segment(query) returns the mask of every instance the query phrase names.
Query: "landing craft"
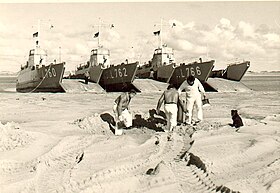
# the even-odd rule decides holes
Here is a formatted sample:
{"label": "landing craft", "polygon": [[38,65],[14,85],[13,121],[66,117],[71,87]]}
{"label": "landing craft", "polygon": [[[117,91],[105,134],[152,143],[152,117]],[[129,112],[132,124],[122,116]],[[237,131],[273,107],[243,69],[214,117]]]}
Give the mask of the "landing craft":
{"label": "landing craft", "polygon": [[[75,71],[74,74],[69,76],[69,78],[74,79],[83,79],[86,72],[89,72],[89,81],[99,84],[103,88],[107,91],[124,91],[129,89],[133,87],[132,83],[135,77],[136,70],[139,62],[129,63],[128,62],[115,65],[110,64],[110,51],[99,44],[100,30],[95,34],[93,38],[98,38],[98,47],[91,50],[90,60],[84,64],[80,64]],[[98,24],[98,30],[99,30],[102,24]],[[114,26],[111,23],[110,27]]]}
{"label": "landing craft", "polygon": [[88,71],[90,76],[89,80],[92,82],[97,83],[105,89],[105,90],[110,91],[114,90],[119,91],[128,89],[127,87],[132,84],[134,79],[137,68],[138,62],[132,63],[123,63],[116,65],[111,65],[109,58],[110,54],[109,50],[102,47],[98,47],[100,48],[92,49],[90,59],[86,64],[78,66],[74,74],[75,75],[70,75],[70,78],[74,79],[83,79],[86,71]]}
{"label": "landing craft", "polygon": [[[173,84],[178,88],[184,80],[189,76],[192,75],[199,79],[201,82],[205,82],[209,76],[214,66],[214,60],[203,62],[200,58],[200,62],[186,63],[176,63],[175,60],[173,49],[162,43],[162,37],[163,27],[162,29],[163,23],[162,25],[163,20],[161,18],[160,28],[162,28],[158,31],[154,32],[154,36],[155,35],[159,36],[160,44],[159,42],[159,47],[155,50],[151,61],[138,67],[136,74],[137,78],[150,78],[159,81]],[[177,24],[173,23],[171,27],[173,28]]]}
{"label": "landing craft", "polygon": [[248,61],[242,61],[244,62],[232,63],[234,64],[229,64],[226,69],[220,70],[213,70],[210,75],[211,78],[221,78],[229,80],[238,81],[240,81],[243,77],[247,71],[250,66],[250,62]]}
{"label": "landing craft", "polygon": [[186,64],[182,63],[178,65],[175,61],[173,50],[172,48],[167,47],[167,45],[164,45],[160,48],[155,49],[152,60],[147,64],[141,65],[143,66],[138,67],[136,74],[137,78],[151,78],[163,82],[171,83],[178,87],[188,76],[192,75],[199,79],[202,83],[206,81],[210,74],[214,64],[214,60],[204,62],[203,63],[201,59],[200,62],[195,62]]}
{"label": "landing craft", "polygon": [[188,76],[192,75],[197,78],[203,83],[206,82],[214,66],[214,60],[207,61],[203,63],[201,59],[200,62],[195,62],[186,64],[184,63],[179,66],[175,68],[169,80],[169,83],[171,83],[177,87],[179,87]]}
{"label": "landing craft", "polygon": [[19,92],[65,92],[61,85],[62,79],[64,73],[65,67],[64,68],[65,62],[56,63],[51,63],[47,66],[47,55],[46,51],[40,48],[39,41],[39,31],[33,34],[33,38],[37,38],[35,48],[30,50],[29,54],[29,58],[26,65],[22,66],[17,77],[16,84],[16,91]]}

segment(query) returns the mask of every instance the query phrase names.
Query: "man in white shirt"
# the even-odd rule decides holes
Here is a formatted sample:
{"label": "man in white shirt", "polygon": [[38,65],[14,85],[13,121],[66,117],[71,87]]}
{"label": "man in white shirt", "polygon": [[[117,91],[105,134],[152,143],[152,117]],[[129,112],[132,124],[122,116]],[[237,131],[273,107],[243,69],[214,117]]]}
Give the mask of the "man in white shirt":
{"label": "man in white shirt", "polygon": [[192,123],[193,113],[193,108],[195,104],[197,108],[197,116],[198,122],[202,121],[203,119],[202,103],[201,92],[203,95],[205,99],[206,96],[205,91],[203,86],[199,80],[193,76],[192,75],[188,77],[187,78],[181,85],[178,90],[179,94],[184,90],[186,91],[187,111],[188,116],[187,123],[187,124],[191,124]]}

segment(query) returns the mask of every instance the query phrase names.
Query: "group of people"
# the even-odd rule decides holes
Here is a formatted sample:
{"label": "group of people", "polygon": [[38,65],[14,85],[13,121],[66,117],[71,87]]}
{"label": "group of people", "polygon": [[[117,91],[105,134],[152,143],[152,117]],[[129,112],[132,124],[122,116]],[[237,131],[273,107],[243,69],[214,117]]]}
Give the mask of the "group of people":
{"label": "group of people", "polygon": [[[177,91],[176,87],[173,85],[171,83],[163,93],[159,99],[156,109],[157,114],[161,113],[160,112],[160,108],[164,102],[164,109],[166,117],[167,125],[167,131],[173,131],[176,126],[177,126],[178,106],[182,106],[181,107],[185,113],[186,117],[186,124],[190,125],[196,123],[203,121],[202,100],[201,93],[205,99],[206,97],[205,90],[203,86],[199,80],[193,76],[189,76],[181,85]],[[121,122],[123,125],[123,127],[132,127],[132,115],[129,111],[129,105],[131,100],[136,94],[136,90],[131,90],[131,91],[123,93],[115,100],[113,111],[114,111],[116,119],[116,123],[115,134],[120,135],[122,134],[122,130],[120,124]],[[186,91],[186,106],[180,98],[182,91]],[[197,111],[197,121],[194,121],[193,110],[196,105]]]}

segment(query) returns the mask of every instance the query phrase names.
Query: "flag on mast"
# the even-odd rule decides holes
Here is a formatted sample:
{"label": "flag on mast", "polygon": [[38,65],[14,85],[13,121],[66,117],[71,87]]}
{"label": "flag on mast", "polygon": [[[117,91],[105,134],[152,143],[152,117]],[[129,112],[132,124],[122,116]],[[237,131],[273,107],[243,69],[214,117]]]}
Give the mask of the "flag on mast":
{"label": "flag on mast", "polygon": [[154,33],[154,35],[160,35],[160,30],[152,33]]}
{"label": "flag on mast", "polygon": [[33,38],[38,37],[38,32],[37,32],[33,34]]}
{"label": "flag on mast", "polygon": [[95,33],[93,38],[97,38],[99,36],[99,32]]}

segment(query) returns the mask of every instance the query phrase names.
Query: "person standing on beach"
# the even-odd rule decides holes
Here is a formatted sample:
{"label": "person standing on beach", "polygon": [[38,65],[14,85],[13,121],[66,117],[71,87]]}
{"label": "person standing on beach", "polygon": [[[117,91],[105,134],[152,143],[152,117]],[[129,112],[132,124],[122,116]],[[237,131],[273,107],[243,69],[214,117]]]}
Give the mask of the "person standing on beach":
{"label": "person standing on beach", "polygon": [[202,103],[201,92],[204,98],[206,98],[205,90],[202,84],[201,83],[198,79],[191,75],[192,76],[187,77],[187,78],[181,85],[178,90],[179,94],[184,90],[186,91],[187,113],[188,119],[185,120],[187,120],[187,124],[192,124],[193,112],[193,108],[195,104],[197,108],[197,117],[198,121],[195,123],[201,122],[203,119]]}
{"label": "person standing on beach", "polygon": [[179,101],[179,94],[177,90],[174,86],[175,85],[170,84],[167,88],[168,89],[164,91],[160,98],[158,102],[156,111],[158,115],[160,113],[160,109],[162,105],[163,101],[164,103],[164,108],[167,121],[167,130],[172,131],[174,130],[175,126],[177,126],[177,115],[178,109],[177,105]]}
{"label": "person standing on beach", "polygon": [[121,135],[122,133],[122,129],[120,128],[121,122],[123,123],[126,128],[131,127],[132,125],[132,115],[129,111],[129,105],[132,98],[136,95],[136,91],[133,89],[128,92],[123,93],[116,99],[114,103],[113,110],[115,114],[116,120],[116,124],[115,135]]}
{"label": "person standing on beach", "polygon": [[89,84],[88,83],[90,76],[89,72],[87,71],[86,70],[84,74],[85,84]]}

